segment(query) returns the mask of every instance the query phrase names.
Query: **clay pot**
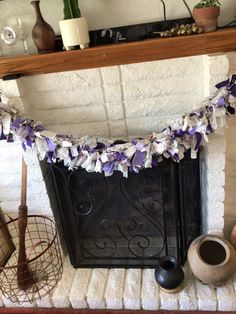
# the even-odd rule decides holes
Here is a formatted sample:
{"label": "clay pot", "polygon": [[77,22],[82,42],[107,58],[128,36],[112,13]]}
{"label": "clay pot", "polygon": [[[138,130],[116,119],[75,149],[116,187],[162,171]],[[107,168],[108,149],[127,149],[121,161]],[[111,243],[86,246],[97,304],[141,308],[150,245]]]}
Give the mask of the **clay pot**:
{"label": "clay pot", "polygon": [[159,259],[159,264],[155,270],[155,278],[161,289],[162,290],[168,293],[175,293],[181,290],[183,286],[184,274],[180,264],[179,263],[174,257],[170,256],[164,256]]}
{"label": "clay pot", "polygon": [[204,283],[215,287],[224,285],[233,275],[235,271],[236,267],[236,253],[232,245],[226,240],[216,236],[212,235],[202,235],[193,241],[188,251],[188,259],[191,269],[193,273],[198,279]]}
{"label": "clay pot", "polygon": [[218,6],[216,7],[196,8],[193,9],[193,17],[195,21],[198,26],[203,28],[204,32],[211,32],[216,30],[217,25],[217,21],[220,14],[220,7]]}
{"label": "clay pot", "polygon": [[236,249],[236,226],[235,224],[231,232],[231,234],[230,241],[234,248]]}
{"label": "clay pot", "polygon": [[32,31],[32,38],[37,48],[39,53],[46,53],[51,52],[55,50],[56,42],[56,36],[53,29],[52,28],[43,18],[39,6],[40,0],[36,0],[31,2],[35,10],[36,16],[36,23],[33,28]]}

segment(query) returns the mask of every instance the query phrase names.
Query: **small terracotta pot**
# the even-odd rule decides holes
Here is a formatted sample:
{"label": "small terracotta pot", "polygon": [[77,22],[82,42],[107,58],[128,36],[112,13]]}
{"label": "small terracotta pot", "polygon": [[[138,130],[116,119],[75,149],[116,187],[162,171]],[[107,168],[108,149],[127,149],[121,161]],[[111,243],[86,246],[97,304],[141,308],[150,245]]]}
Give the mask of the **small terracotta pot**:
{"label": "small terracotta pot", "polygon": [[220,7],[218,6],[216,7],[196,8],[193,9],[193,17],[195,21],[198,26],[203,28],[204,32],[211,32],[216,30],[217,26],[217,21],[220,14]]}
{"label": "small terracotta pot", "polygon": [[174,293],[178,292],[183,288],[184,273],[181,266],[177,260],[174,257],[170,256],[164,256],[159,259],[159,264],[155,270],[155,278],[157,282],[160,286],[162,290],[168,293]]}
{"label": "small terracotta pot", "polygon": [[198,279],[204,283],[208,284],[215,287],[224,285],[233,275],[236,269],[236,254],[234,249],[230,243],[224,239],[213,235],[202,235],[193,241],[188,251],[188,259],[191,269],[193,273]]}

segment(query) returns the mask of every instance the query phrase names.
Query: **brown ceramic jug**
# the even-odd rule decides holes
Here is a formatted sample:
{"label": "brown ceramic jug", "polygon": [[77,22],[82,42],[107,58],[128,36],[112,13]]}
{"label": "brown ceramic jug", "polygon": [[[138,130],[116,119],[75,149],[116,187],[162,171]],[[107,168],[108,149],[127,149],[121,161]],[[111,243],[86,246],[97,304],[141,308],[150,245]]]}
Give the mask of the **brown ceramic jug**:
{"label": "brown ceramic jug", "polygon": [[223,285],[232,277],[236,269],[236,254],[235,250],[231,244],[223,238],[212,235],[204,235],[199,237],[192,242],[188,251],[188,259],[191,269],[193,273],[198,279],[204,283],[215,287]]}
{"label": "brown ceramic jug", "polygon": [[41,0],[36,0],[31,2],[35,10],[36,16],[36,23],[33,28],[32,31],[32,37],[35,44],[37,48],[39,53],[46,53],[54,51],[56,43],[56,37],[54,31],[50,25],[44,20],[41,13],[39,4]]}

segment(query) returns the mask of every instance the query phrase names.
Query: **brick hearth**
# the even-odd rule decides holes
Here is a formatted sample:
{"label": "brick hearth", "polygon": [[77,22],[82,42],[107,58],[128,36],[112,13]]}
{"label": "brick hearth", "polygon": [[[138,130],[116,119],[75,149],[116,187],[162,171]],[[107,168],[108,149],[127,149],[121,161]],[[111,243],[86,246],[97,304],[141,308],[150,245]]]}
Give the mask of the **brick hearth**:
{"label": "brick hearth", "polygon": [[[137,269],[76,269],[72,268],[67,257],[64,262],[64,271],[63,276],[58,286],[53,293],[32,304],[25,303],[24,307],[36,308],[34,307],[45,308],[89,309],[130,310],[170,310],[193,311],[197,310],[204,311],[236,311],[236,277],[224,286],[216,289],[200,283],[197,279],[193,277],[187,265],[185,267],[185,278],[184,289],[180,292],[176,294],[168,294],[161,291],[154,278],[154,269],[148,269],[143,270]],[[20,305],[10,302],[7,298],[0,296],[0,307],[14,308]]]}

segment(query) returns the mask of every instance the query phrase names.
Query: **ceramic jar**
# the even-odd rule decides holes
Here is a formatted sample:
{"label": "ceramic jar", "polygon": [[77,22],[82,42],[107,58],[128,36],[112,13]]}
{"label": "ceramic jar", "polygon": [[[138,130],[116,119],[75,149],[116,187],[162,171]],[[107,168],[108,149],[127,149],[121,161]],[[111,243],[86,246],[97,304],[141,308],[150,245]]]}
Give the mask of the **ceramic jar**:
{"label": "ceramic jar", "polygon": [[234,248],[236,249],[236,226],[235,224],[231,232],[230,241]]}
{"label": "ceramic jar", "polygon": [[232,277],[236,269],[236,255],[235,250],[229,242],[222,238],[218,237],[214,235],[202,235],[193,241],[188,251],[188,259],[191,269],[193,273],[198,279],[204,283],[215,287],[224,285],[224,283]]}
{"label": "ceramic jar", "polygon": [[162,290],[168,293],[175,293],[181,290],[183,286],[184,274],[184,273],[181,266],[177,260],[174,257],[170,256],[164,256],[159,259],[159,264],[155,270],[155,278],[157,282]]}
{"label": "ceramic jar", "polygon": [[89,43],[90,41],[88,27],[87,20],[84,16],[79,18],[68,19],[60,21],[59,20],[59,25],[61,33],[63,44],[66,50],[76,49],[75,48],[76,46],[80,46],[80,49],[84,49],[89,47]]}

